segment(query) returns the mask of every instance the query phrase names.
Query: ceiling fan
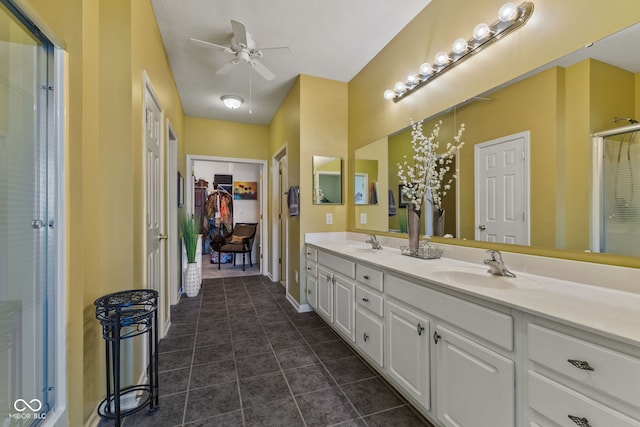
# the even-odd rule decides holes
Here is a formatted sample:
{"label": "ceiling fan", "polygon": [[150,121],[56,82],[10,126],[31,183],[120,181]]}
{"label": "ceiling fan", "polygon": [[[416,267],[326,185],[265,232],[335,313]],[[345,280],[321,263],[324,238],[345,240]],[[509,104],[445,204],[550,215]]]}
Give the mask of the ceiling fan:
{"label": "ceiling fan", "polygon": [[235,20],[231,20],[233,34],[230,41],[230,46],[224,46],[193,38],[187,39],[192,43],[201,46],[221,50],[235,57],[216,71],[216,74],[228,74],[234,66],[242,61],[248,63],[252,69],[256,71],[261,76],[268,81],[275,79],[275,74],[256,58],[263,57],[262,50],[267,50],[286,49],[290,51],[289,47],[276,47],[256,48],[255,42],[251,34],[247,32],[245,24]]}

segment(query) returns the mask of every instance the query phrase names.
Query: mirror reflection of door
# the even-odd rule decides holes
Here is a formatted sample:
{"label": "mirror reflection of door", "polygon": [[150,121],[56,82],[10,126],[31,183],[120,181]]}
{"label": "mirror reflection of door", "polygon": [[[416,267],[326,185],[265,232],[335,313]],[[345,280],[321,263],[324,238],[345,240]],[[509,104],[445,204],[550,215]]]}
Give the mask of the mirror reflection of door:
{"label": "mirror reflection of door", "polygon": [[504,243],[525,245],[529,245],[529,184],[528,150],[529,142],[529,132],[527,131],[475,145],[476,178],[475,182],[476,212],[475,216],[476,240]]}
{"label": "mirror reflection of door", "polygon": [[360,173],[355,173],[355,187],[354,198],[355,196],[354,203],[357,204],[369,204],[368,197],[368,174]]}

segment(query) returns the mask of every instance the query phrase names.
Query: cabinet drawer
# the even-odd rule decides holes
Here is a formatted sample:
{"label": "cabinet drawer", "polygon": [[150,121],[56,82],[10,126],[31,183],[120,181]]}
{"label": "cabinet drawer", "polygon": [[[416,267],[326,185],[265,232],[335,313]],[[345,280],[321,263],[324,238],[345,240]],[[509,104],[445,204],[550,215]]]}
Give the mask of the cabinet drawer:
{"label": "cabinet drawer", "polygon": [[310,260],[315,262],[318,259],[317,254],[317,250],[314,248],[307,246],[306,249],[306,256],[307,260]]}
{"label": "cabinet drawer", "polygon": [[509,315],[454,297],[391,275],[387,275],[386,282],[386,293],[399,300],[415,307],[433,316],[438,317],[448,322],[509,351],[513,350],[513,318]]}
{"label": "cabinet drawer", "polygon": [[356,267],[356,277],[359,282],[365,285],[369,286],[378,291],[381,292],[383,291],[383,272],[363,265],[357,264]]}
{"label": "cabinet drawer", "polygon": [[528,328],[528,351],[529,359],[554,371],[565,375],[582,384],[589,386],[640,408],[640,359],[626,355],[586,341],[536,325],[530,324]]}
{"label": "cabinet drawer", "polygon": [[322,265],[327,267],[335,272],[339,273],[349,278],[355,278],[355,263],[352,261],[344,259],[338,256],[333,255],[322,251],[317,251],[317,257],[318,263]]}
{"label": "cabinet drawer", "polygon": [[306,271],[307,269],[307,275],[313,277],[317,277],[317,264],[308,261],[307,264]]}
{"label": "cabinet drawer", "polygon": [[[579,425],[588,425],[592,427],[640,427],[640,421],[631,418],[609,407],[595,401],[546,377],[530,371],[527,379],[528,383],[528,396],[530,408],[545,418],[551,420],[555,425],[569,427]],[[540,425],[547,425],[541,419]],[[571,417],[575,417],[575,422]]]}
{"label": "cabinet drawer", "polygon": [[381,295],[375,293],[360,285],[356,285],[356,301],[359,306],[364,307],[370,310],[377,315],[381,317],[383,316],[384,309],[383,304],[383,299]]}
{"label": "cabinet drawer", "polygon": [[384,344],[383,333],[384,327],[383,322],[359,307],[356,310],[356,344],[361,349],[374,361],[381,367],[383,367],[383,342]]}

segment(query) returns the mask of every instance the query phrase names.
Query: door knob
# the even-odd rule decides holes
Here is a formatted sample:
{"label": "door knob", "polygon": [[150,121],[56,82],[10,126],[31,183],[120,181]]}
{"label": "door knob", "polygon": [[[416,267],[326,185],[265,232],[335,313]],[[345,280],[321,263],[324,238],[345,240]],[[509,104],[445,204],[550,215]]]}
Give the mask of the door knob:
{"label": "door knob", "polygon": [[478,228],[482,231],[485,231],[486,230],[486,226],[484,225],[480,225]]}
{"label": "door knob", "polygon": [[158,237],[159,240],[167,240],[168,238],[169,237],[165,234],[160,234]]}

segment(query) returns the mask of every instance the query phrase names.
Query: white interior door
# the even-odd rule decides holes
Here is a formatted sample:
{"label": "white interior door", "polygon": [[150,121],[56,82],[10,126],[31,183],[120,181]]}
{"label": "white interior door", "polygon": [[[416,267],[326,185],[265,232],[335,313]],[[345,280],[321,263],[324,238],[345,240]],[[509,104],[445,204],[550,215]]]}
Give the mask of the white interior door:
{"label": "white interior door", "polygon": [[163,267],[165,264],[163,259],[164,253],[163,248],[167,238],[163,228],[163,215],[162,208],[163,204],[162,173],[162,112],[152,92],[150,85],[147,81],[145,85],[144,102],[145,113],[144,117],[145,135],[145,199],[146,215],[145,219],[146,231],[146,287],[159,292],[159,319],[160,325],[164,325],[166,315],[164,297],[165,272]]}
{"label": "white interior door", "polygon": [[527,131],[475,145],[475,193],[476,203],[475,220],[476,232],[475,239],[484,241],[525,245],[529,245],[529,165],[528,160],[529,132]]}

